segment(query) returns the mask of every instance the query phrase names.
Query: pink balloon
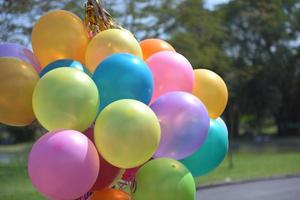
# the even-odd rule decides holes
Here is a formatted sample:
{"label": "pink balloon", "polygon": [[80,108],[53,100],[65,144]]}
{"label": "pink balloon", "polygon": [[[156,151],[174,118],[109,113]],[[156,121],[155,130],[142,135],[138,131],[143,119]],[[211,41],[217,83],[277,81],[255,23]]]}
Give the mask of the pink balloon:
{"label": "pink balloon", "polygon": [[[91,190],[91,191],[95,191],[111,187],[114,182],[118,176],[119,176],[122,171],[121,169],[114,166],[109,163],[99,154],[100,168],[98,176],[96,181]],[[85,131],[84,133],[94,144],[94,129],[95,128],[91,127]]]}
{"label": "pink balloon", "polygon": [[180,54],[176,52],[167,51],[163,51],[157,53],[153,55],[146,61],[154,77],[154,90],[152,99],[150,104],[154,102],[158,97],[168,92],[177,91],[183,91],[192,93],[193,89],[194,79],[194,74],[192,66],[186,58]]}
{"label": "pink balloon", "polygon": [[33,184],[39,192],[52,199],[68,200],[78,198],[88,192],[95,182],[97,178],[99,170],[99,160],[97,151],[94,145],[86,136],[79,132],[71,130],[60,130],[62,131],[50,132],[41,137],[33,146],[29,156],[28,165],[28,170],[30,178]]}

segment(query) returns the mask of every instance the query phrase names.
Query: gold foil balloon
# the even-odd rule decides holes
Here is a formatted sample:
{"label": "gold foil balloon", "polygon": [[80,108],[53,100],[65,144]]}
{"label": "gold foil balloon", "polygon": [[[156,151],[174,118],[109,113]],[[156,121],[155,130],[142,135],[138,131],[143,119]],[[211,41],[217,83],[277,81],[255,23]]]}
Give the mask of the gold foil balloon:
{"label": "gold foil balloon", "polygon": [[99,33],[91,40],[87,48],[85,56],[85,63],[88,69],[93,72],[100,63],[106,58],[111,55],[115,53],[129,53],[137,56],[142,59],[143,57],[141,48],[138,42],[130,32],[126,30],[114,29],[110,29]]}
{"label": "gold foil balloon", "polygon": [[33,67],[27,63],[18,59],[14,58],[2,57],[4,58],[0,58],[0,78],[1,82],[0,87],[0,123],[3,123],[7,125],[18,126],[23,126],[31,124],[35,117],[32,108],[32,97],[34,89],[39,79],[39,77],[37,73]]}
{"label": "gold foil balloon", "polygon": [[207,109],[210,117],[215,119],[219,117],[223,112],[227,104],[228,98],[228,93],[226,85],[222,78],[219,75],[212,71],[205,69],[196,69],[198,70],[194,70],[195,76],[195,81],[194,85],[193,94],[196,96],[203,102]]}
{"label": "gold foil balloon", "polygon": [[35,54],[39,60],[43,68],[48,64],[56,60],[66,58],[80,61],[82,64],[84,61],[84,55],[88,42],[88,35],[85,27],[82,21],[79,17],[72,13],[67,11],[61,10],[57,10],[48,13],[41,17],[38,21],[33,28],[32,35],[32,46]]}

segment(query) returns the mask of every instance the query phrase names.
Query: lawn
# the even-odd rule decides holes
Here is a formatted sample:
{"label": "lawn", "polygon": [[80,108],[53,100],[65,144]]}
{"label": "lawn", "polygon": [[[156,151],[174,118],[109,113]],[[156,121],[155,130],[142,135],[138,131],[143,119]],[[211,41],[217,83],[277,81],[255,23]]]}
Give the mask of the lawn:
{"label": "lawn", "polygon": [[235,181],[252,179],[266,177],[286,175],[300,174],[300,152],[244,152],[240,152],[233,155],[234,165],[232,169],[229,168],[228,158],[214,171],[205,176],[196,178],[196,182],[198,186],[217,183],[227,181]]}
{"label": "lawn", "polygon": [[[282,175],[300,174],[300,151],[296,150],[280,151],[262,149],[258,150],[240,150],[234,153],[233,156],[234,165],[233,169],[229,169],[227,159],[223,162],[221,166],[211,173],[202,177],[196,178],[196,182],[198,186],[228,181],[240,180]],[[31,184],[27,174],[26,161],[30,144],[24,144],[22,145],[18,145],[6,147],[0,147],[0,158],[1,155],[14,153],[16,156],[10,163],[0,163],[0,200],[33,200],[46,199],[39,195]]]}

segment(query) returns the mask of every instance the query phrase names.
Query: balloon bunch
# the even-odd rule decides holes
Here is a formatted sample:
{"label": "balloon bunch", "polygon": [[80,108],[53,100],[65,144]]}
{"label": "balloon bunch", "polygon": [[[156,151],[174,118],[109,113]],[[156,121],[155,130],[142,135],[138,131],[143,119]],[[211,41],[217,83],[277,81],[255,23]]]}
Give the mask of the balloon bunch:
{"label": "balloon bunch", "polygon": [[[0,122],[8,125],[19,126],[29,125],[36,119],[49,132],[42,136],[33,146],[28,159],[28,170],[31,181],[40,193],[54,200],[68,200],[77,199],[87,193],[92,192],[91,200],[115,200],[120,199],[149,200],[195,200],[195,183],[193,177],[202,175],[216,168],[225,157],[228,146],[228,135],[225,123],[219,117],[226,107],[228,94],[224,81],[212,71],[204,69],[194,70],[187,59],[175,51],[171,45],[159,39],[147,39],[139,43],[129,31],[121,29],[108,29],[100,32],[90,39],[83,22],[74,14],[60,9],[48,13],[41,17],[32,29],[32,45],[34,53],[24,47],[14,44],[0,44]],[[115,188],[119,182],[135,182],[135,187],[130,195]]]}

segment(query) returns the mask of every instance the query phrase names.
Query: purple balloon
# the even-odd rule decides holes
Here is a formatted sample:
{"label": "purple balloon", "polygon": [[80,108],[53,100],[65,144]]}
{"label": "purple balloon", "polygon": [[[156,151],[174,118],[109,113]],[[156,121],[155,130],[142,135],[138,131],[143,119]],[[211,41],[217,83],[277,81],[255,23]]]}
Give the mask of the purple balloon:
{"label": "purple balloon", "polygon": [[186,157],[190,155],[198,149],[203,143],[208,133],[209,125],[209,118],[207,110],[203,103],[199,99],[193,95],[189,93],[183,92],[170,92],[158,98],[151,106],[152,109],[156,114],[160,122],[161,130],[161,139],[160,144],[154,156],[155,157],[170,157],[176,159],[181,159]]}
{"label": "purple balloon", "polygon": [[37,59],[33,53],[33,52],[21,45],[12,43],[4,43],[0,44],[0,57],[12,57],[17,58],[24,61],[33,66],[34,69],[39,73],[41,69],[39,61]]}
{"label": "purple balloon", "polygon": [[71,130],[61,130],[63,131],[50,132],[40,138],[33,146],[29,156],[28,165],[28,170],[30,178],[33,184],[37,189],[40,192],[51,199],[76,199],[88,192],[95,182],[99,172],[99,159],[97,151],[94,145],[86,136],[79,132]]}

